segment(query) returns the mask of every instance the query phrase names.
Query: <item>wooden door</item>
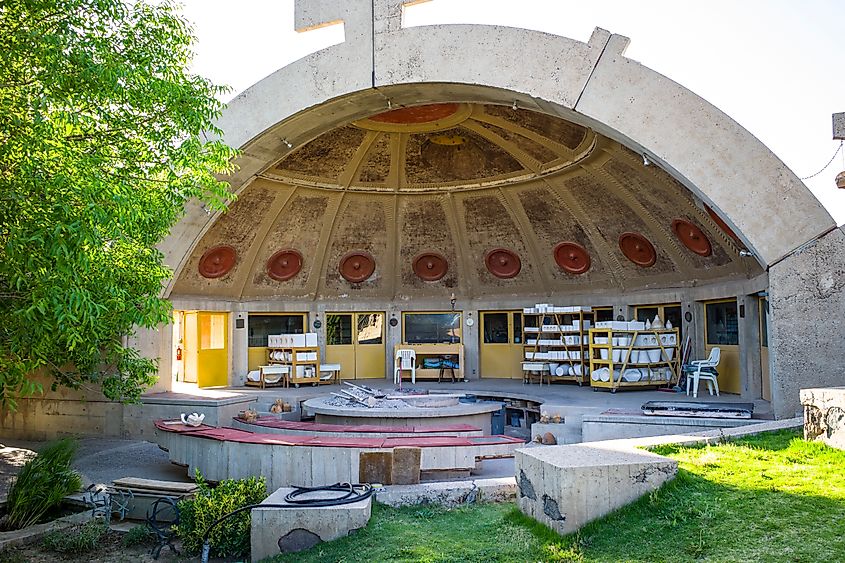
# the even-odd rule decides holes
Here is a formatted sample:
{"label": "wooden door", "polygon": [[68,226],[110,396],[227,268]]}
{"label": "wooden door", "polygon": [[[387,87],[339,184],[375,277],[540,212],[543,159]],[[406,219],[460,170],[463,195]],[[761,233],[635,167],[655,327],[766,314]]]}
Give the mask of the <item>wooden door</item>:
{"label": "wooden door", "polygon": [[197,346],[197,385],[201,387],[224,386],[228,385],[228,313],[206,312],[196,312],[198,333]]}
{"label": "wooden door", "polygon": [[353,341],[355,360],[355,379],[385,379],[385,330],[384,326],[385,314],[381,312],[359,312],[354,314],[354,320],[355,332]]}
{"label": "wooden door", "polygon": [[326,363],[336,363],[341,365],[341,379],[383,379],[385,375],[385,347],[384,324],[385,314],[381,312],[357,312],[353,313],[330,313],[326,315]]}
{"label": "wooden door", "polygon": [[523,340],[522,316],[520,311],[480,311],[481,323],[479,338],[481,377],[486,378],[513,379],[522,379],[521,363],[523,358]]}
{"label": "wooden door", "polygon": [[739,394],[742,390],[738,338],[738,314],[736,299],[724,300],[705,302],[705,353],[707,357],[715,346],[720,348],[721,356],[718,368],[719,377],[718,379],[720,391]]}

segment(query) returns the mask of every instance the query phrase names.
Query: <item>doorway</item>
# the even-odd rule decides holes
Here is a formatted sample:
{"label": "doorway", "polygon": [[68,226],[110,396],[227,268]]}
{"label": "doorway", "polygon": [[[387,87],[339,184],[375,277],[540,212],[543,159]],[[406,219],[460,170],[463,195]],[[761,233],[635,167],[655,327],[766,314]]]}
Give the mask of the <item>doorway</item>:
{"label": "doorway", "polygon": [[385,379],[385,357],[384,312],[357,312],[353,313],[326,313],[326,363],[335,363],[341,365],[340,378],[345,379]]}
{"label": "doorway", "polygon": [[705,302],[705,355],[708,356],[714,347],[719,347],[721,354],[718,369],[720,390],[731,393],[741,394],[740,366],[738,334],[738,312],[736,299]]}
{"label": "doorway", "polygon": [[671,303],[669,304],[641,305],[635,306],[635,317],[639,322],[653,321],[655,316],[659,316],[665,325],[666,321],[671,321],[672,327],[678,329],[680,343],[684,342],[683,341],[682,311],[680,303]]}
{"label": "doorway", "polygon": [[521,311],[481,311],[480,344],[480,372],[482,378],[517,379],[522,379],[523,341],[523,320]]}
{"label": "doorway", "polygon": [[228,386],[228,324],[229,314],[216,312],[188,312],[176,311],[174,315],[174,337],[178,329],[180,333],[174,358],[174,371],[187,383],[196,383],[198,387]]}
{"label": "doorway", "polygon": [[760,352],[762,381],[761,388],[761,395],[764,400],[771,401],[771,378],[769,360],[768,329],[767,323],[768,303],[767,299],[764,297],[759,299],[760,338]]}

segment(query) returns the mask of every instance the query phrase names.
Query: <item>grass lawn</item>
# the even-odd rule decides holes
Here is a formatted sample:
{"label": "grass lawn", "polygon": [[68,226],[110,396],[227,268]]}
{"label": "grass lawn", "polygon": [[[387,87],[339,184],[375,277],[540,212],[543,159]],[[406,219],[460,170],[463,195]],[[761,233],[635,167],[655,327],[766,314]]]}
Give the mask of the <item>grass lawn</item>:
{"label": "grass lawn", "polygon": [[302,562],[367,561],[487,562],[492,561],[735,561],[739,562],[760,561],[821,562],[845,561],[845,452],[801,440],[797,432],[785,431],[753,437],[724,445],[687,448],[663,447],[656,451],[680,461],[678,477],[658,491],[564,539],[548,529],[522,516],[513,504],[485,504],[449,510],[424,506],[395,509],[375,505],[369,526],[348,538],[316,546],[311,550],[273,560]]}

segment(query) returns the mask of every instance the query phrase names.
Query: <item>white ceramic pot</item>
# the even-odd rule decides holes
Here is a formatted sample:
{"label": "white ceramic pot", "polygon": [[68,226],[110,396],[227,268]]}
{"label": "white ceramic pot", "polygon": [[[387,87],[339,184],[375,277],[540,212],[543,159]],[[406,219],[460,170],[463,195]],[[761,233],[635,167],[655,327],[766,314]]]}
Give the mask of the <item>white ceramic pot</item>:
{"label": "white ceramic pot", "polygon": [[661,351],[658,347],[657,349],[649,349],[647,352],[649,360],[649,362],[654,363],[660,361]]}
{"label": "white ceramic pot", "polygon": [[640,360],[640,351],[638,350],[632,350],[630,356],[630,362],[633,363],[638,363]]}
{"label": "white ceramic pot", "polygon": [[674,348],[665,348],[664,351],[664,359],[671,362],[674,356]]}
{"label": "white ceramic pot", "polygon": [[614,349],[612,352],[612,361],[617,364],[620,360],[622,351],[618,349]]}
{"label": "white ceramic pot", "polygon": [[608,357],[609,353],[608,349],[601,349],[600,352],[600,356],[602,360],[607,360],[609,356]]}
{"label": "white ceramic pot", "polygon": [[627,369],[623,372],[622,377],[624,381],[631,382],[635,382],[640,381],[642,375],[639,369],[631,368],[633,369]]}

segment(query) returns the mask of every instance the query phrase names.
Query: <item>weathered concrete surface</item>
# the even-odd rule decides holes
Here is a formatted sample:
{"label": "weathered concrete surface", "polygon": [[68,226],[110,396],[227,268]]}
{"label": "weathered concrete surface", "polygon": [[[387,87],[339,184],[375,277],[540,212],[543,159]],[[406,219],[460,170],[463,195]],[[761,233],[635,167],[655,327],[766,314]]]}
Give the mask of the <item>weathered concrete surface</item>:
{"label": "weathered concrete surface", "polygon": [[[287,508],[258,507],[251,510],[251,561],[259,561],[283,552],[298,551],[312,546],[321,541],[329,541],[343,537],[358,529],[365,527],[371,515],[372,497],[354,503],[328,507],[307,507],[291,505],[285,502],[285,496],[294,489],[288,488],[280,488],[263,501],[261,505],[286,504]],[[337,497],[338,493],[325,493],[326,497]]]}
{"label": "weathered concrete surface", "polygon": [[604,448],[602,442],[597,443],[528,448],[517,450],[515,465],[519,507],[522,512],[562,534],[573,532],[588,523],[632,502],[641,496],[655,489],[674,476],[677,470],[677,461],[643,450],[627,449],[617,450]]}
{"label": "weathered concrete surface", "polygon": [[802,389],[800,393],[801,403],[804,409],[804,437],[808,440],[819,440],[833,447],[845,450],[845,387],[834,387],[830,388],[820,388]]}
{"label": "weathered concrete surface", "polygon": [[108,399],[95,389],[80,391],[62,388],[54,392],[49,390],[49,384],[45,380],[43,396],[19,400],[17,410],[3,409],[0,415],[0,435],[7,438],[42,441],[64,436],[93,436],[114,438],[155,440],[151,420],[179,418],[182,413],[199,412],[205,414],[205,425],[220,426],[227,423],[240,411],[246,409],[255,402],[255,397],[233,393],[220,393],[220,398],[201,398],[171,394],[143,396],[140,404],[125,405]]}
{"label": "weathered concrete surface", "polygon": [[778,418],[793,416],[801,412],[799,389],[845,385],[845,346],[841,345],[845,337],[845,231],[840,227],[771,267],[769,272],[770,286],[769,293],[770,313],[769,352],[771,368],[773,413]]}
{"label": "weathered concrete surface", "polygon": [[548,447],[532,446],[517,450],[515,461],[515,471],[518,490],[518,505],[521,511],[562,534],[574,532],[586,524],[636,500],[643,495],[658,488],[676,474],[678,464],[675,460],[652,453],[647,448],[667,444],[686,445],[719,443],[729,439],[767,432],[800,427],[803,423],[799,417],[738,427],[695,433],[600,441],[581,444]]}
{"label": "weathered concrete surface", "polygon": [[505,502],[514,500],[516,493],[516,480],[512,477],[480,479],[473,480],[427,483],[423,483],[415,485],[397,485],[387,486],[376,491],[376,498],[379,502],[395,507],[408,506],[422,504],[432,504],[450,507],[477,502]]}

